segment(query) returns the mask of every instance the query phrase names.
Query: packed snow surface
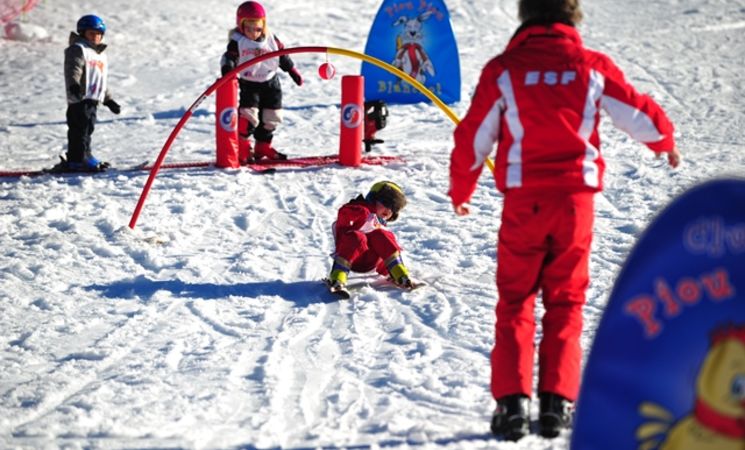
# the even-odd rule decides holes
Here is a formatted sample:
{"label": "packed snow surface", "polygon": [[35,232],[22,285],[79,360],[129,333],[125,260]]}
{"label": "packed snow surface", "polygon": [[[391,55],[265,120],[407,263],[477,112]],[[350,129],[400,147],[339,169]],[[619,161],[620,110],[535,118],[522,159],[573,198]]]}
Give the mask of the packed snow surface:
{"label": "packed snow surface", "polygon": [[[484,170],[469,218],[455,217],[446,194],[454,123],[434,104],[390,105],[389,125],[377,135],[386,141],[373,154],[399,156],[406,161],[382,166],[304,168],[260,176],[248,170],[197,169],[162,171],[157,177],[135,229],[127,228],[148,172],[0,178],[0,448],[267,448],[567,449],[569,432],[552,441],[532,435],[516,443],[496,441],[487,430],[494,403],[489,393],[489,354],[493,340],[496,249],[502,198]],[[658,99],[676,124],[679,145],[685,159],[678,171],[604,121],[605,191],[596,197],[597,215],[583,345],[590,346],[613,282],[639,234],[671,199],[692,186],[723,174],[745,174],[745,82],[741,72],[745,45],[745,0],[597,0],[585,2],[585,22],[579,27],[587,45],[610,54],[638,89]],[[96,156],[120,168],[154,160],[183,113],[219,75],[219,62],[239,1],[183,0],[177,2],[75,0],[43,2],[23,17],[29,39],[0,39],[0,148],[3,170],[50,167],[66,147],[63,52],[78,17],[92,12],[106,19],[111,91],[124,110],[118,117],[101,107],[93,141]],[[373,275],[357,277],[370,282],[350,301],[331,301],[318,281],[327,274],[332,246],[330,227],[338,206],[383,178],[402,184],[410,203],[393,227],[405,248],[404,258],[414,275],[430,284],[411,293],[378,286]],[[359,73],[359,60],[330,56],[339,73],[329,82],[316,75],[325,54],[292,55],[307,82],[299,88],[283,73],[285,117],[274,145],[291,156],[331,155],[338,150],[340,75]],[[362,52],[379,2],[265,0],[269,25],[287,46],[330,46]],[[503,48],[518,25],[515,0],[483,1],[447,1],[461,56],[463,101],[450,107],[462,117],[483,65]],[[214,159],[214,100],[203,102],[173,144],[166,162]]]}

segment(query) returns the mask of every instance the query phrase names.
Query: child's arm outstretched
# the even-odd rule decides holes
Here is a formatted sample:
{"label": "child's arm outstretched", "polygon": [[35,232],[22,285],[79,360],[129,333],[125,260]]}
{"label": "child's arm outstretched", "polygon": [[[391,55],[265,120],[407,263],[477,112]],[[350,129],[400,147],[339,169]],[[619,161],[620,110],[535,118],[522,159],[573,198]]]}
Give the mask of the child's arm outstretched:
{"label": "child's arm outstretched", "polygon": [[[302,76],[295,66],[293,61],[289,55],[282,55],[279,59],[279,66],[283,71],[287,72],[292,79],[295,84],[301,87],[304,81]],[[275,35],[274,38],[280,50],[285,48],[284,45]]]}

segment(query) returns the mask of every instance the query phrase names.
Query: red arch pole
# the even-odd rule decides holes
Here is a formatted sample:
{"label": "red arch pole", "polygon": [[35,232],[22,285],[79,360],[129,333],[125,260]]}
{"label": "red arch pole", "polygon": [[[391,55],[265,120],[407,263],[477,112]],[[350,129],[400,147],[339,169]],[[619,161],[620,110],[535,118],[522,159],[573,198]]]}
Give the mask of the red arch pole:
{"label": "red arch pole", "polygon": [[327,52],[327,47],[298,47],[296,48],[284,49],[259,56],[238,66],[230,72],[226,74],[206,89],[188,109],[174,128],[170,134],[151,169],[147,180],[129,223],[129,228],[134,229],[140,214],[155,178],[173,142],[185,124],[190,118],[202,102],[221,86],[236,76],[242,70],[252,65],[271,58],[287,54],[302,53],[312,53]]}
{"label": "red arch pole", "polygon": [[[142,208],[156,176],[175,138],[196,109],[203,101],[217,89],[237,75],[242,70],[252,65],[268,59],[288,54],[303,53],[329,53],[357,58],[375,65],[396,75],[416,88],[440,108],[456,124],[460,121],[453,111],[449,108],[435,95],[428,89],[409,75],[389,64],[370,56],[352,51],[333,47],[308,46],[284,49],[262,55],[240,65],[219,79],[204,91],[185,113],[169,136],[150,172],[148,179],[144,187],[130,221],[129,228],[134,229]],[[492,170],[491,161],[486,159]]]}

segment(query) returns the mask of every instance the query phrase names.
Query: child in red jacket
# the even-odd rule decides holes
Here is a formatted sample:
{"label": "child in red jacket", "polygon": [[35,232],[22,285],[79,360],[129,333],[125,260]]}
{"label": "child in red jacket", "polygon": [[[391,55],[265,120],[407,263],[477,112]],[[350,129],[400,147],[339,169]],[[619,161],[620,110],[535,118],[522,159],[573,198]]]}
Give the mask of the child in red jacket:
{"label": "child in red jacket", "polygon": [[337,219],[333,226],[334,236],[336,245],[333,263],[327,282],[332,291],[344,290],[350,271],[367,272],[375,270],[382,275],[389,276],[393,282],[400,286],[410,288],[412,284],[408,270],[402,261],[401,250],[394,234],[386,228],[386,224],[395,221],[406,204],[406,197],[401,187],[390,181],[382,181],[374,184],[366,196],[359,195],[339,209]]}
{"label": "child in red jacket", "polygon": [[468,111],[454,132],[455,146],[451,155],[449,192],[456,215],[468,215],[467,203],[474,191],[485,160],[497,147],[494,175],[498,190],[505,194],[498,240],[496,281],[499,297],[496,309],[495,341],[491,356],[491,392],[497,403],[491,425],[492,433],[516,441],[529,432],[529,411],[536,344],[535,301],[540,291],[545,312],[542,318],[542,335],[538,348],[539,434],[553,438],[572,423],[572,405],[578,394],[580,380],[582,315],[589,280],[589,263],[594,216],[593,195],[601,190],[605,165],[601,151],[599,127],[601,110],[611,116],[614,124],[658,154],[665,153],[671,167],[677,167],[681,158],[673,136],[673,125],[659,105],[648,96],[639,94],[607,55],[585,48],[575,26],[582,18],[578,0],[518,0],[518,10],[522,23],[503,53],[489,61],[482,72]]}

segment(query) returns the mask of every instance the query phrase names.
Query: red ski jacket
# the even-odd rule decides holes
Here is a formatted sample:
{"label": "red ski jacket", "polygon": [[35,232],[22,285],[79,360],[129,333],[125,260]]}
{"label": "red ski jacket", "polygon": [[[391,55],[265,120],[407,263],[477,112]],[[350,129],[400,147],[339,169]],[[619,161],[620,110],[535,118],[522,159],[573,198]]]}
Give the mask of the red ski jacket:
{"label": "red ski jacket", "polygon": [[568,25],[555,23],[548,25],[532,25],[520,30],[510,41],[505,51],[487,63],[483,70],[467,113],[454,132],[455,146],[451,155],[449,194],[455,206],[468,202],[474,191],[485,160],[497,145],[494,174],[497,187],[502,192],[518,188],[560,189],[570,191],[601,191],[605,164],[600,152],[599,121],[601,108],[609,115],[616,126],[657,152],[668,152],[674,148],[673,125],[659,106],[648,96],[639,94],[625,79],[621,71],[607,55],[585,48],[576,29]]}
{"label": "red ski jacket", "polygon": [[343,205],[339,210],[337,215],[337,219],[333,226],[335,238],[351,231],[360,231],[367,232],[371,231],[370,223],[373,222],[372,218],[376,217],[374,211],[374,206],[367,202],[361,194],[358,197]]}

